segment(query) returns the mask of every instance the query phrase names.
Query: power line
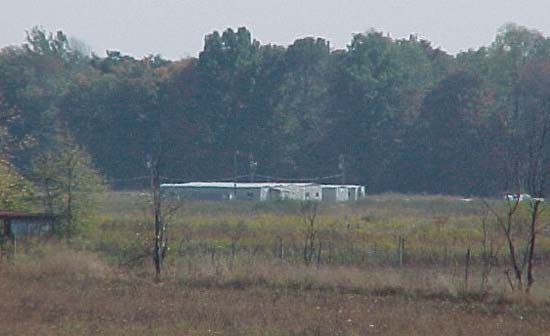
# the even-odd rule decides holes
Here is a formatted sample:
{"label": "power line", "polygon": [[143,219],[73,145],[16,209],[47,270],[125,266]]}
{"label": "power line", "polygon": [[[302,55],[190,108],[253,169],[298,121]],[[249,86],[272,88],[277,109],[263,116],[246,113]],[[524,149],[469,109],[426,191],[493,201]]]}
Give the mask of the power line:
{"label": "power line", "polygon": [[116,182],[133,181],[149,179],[151,177],[149,176],[138,176],[140,177],[122,178],[107,178],[106,181],[110,183],[111,182]]}
{"label": "power line", "polygon": [[[274,176],[263,175],[255,174],[254,176],[271,181],[291,182],[293,181],[304,182],[308,182],[325,180],[338,178],[342,176],[341,174],[337,174],[325,176],[317,177],[307,177],[297,178]],[[247,179],[252,175],[247,174],[245,175],[234,176],[219,178],[201,179],[201,181],[206,182],[217,182],[236,181],[242,179]],[[165,183],[170,181],[184,183],[192,180],[188,178],[178,177],[172,177],[162,176],[161,178]],[[109,180],[114,182],[121,181],[130,181],[151,178],[148,176],[141,176],[143,177],[138,177],[123,179],[113,179]]]}
{"label": "power line", "polygon": [[337,178],[343,176],[340,174],[336,174],[334,175],[327,176],[321,177],[316,177],[302,178],[298,178],[278,177],[274,176],[256,175],[256,176],[271,180],[284,181],[302,181],[300,182],[316,181],[330,179]]}

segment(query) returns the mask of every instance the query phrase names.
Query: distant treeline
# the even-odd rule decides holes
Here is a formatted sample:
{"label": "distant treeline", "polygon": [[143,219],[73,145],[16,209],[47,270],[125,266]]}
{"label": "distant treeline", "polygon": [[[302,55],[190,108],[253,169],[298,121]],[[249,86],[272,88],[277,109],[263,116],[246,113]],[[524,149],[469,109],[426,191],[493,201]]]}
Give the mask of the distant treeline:
{"label": "distant treeline", "polygon": [[[12,162],[24,172],[32,163],[33,155],[57,143],[51,140],[59,133],[70,134],[92,157],[96,167],[118,187],[147,185],[139,178],[148,174],[147,161],[153,153],[161,153],[162,176],[190,180],[214,180],[249,174],[251,161],[258,180],[270,176],[294,179],[332,176],[344,173],[346,182],[366,184],[369,192],[387,191],[493,195],[522,185],[529,189],[530,170],[546,170],[548,149],[546,133],[550,118],[550,40],[537,31],[511,24],[502,27],[492,45],[453,56],[418,38],[394,39],[375,31],[355,35],[345,50],[335,50],[322,38],[302,38],[287,47],[259,44],[245,27],[207,35],[200,57],[173,61],[154,56],[136,59],[116,51],[108,51],[105,57],[89,54],[82,43],[72,42],[62,33],[50,34],[38,28],[31,29],[23,46],[3,48],[0,52],[0,123],[4,133],[3,149]],[[323,182],[340,182],[344,177],[338,176]]]}

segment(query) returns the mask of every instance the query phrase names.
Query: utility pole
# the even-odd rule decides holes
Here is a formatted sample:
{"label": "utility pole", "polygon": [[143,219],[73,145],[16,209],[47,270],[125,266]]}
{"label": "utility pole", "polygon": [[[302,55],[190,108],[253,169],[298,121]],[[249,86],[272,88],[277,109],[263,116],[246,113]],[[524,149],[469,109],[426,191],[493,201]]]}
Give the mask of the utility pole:
{"label": "utility pole", "polygon": [[233,158],[234,172],[233,182],[234,184],[233,199],[237,200],[237,185],[238,167],[238,156],[240,153],[240,151],[239,150],[235,150]]}
{"label": "utility pole", "polygon": [[339,167],[342,183],[342,184],[346,184],[346,167],[345,156],[344,154],[340,154],[339,156],[339,160],[338,169]]}
{"label": "utility pole", "polygon": [[238,175],[238,156],[240,153],[239,149],[234,151],[233,159],[234,177],[235,183]]}
{"label": "utility pole", "polygon": [[254,159],[252,152],[249,156],[249,172],[250,182],[254,182],[254,178],[255,174],[258,164],[258,162],[254,160]]}

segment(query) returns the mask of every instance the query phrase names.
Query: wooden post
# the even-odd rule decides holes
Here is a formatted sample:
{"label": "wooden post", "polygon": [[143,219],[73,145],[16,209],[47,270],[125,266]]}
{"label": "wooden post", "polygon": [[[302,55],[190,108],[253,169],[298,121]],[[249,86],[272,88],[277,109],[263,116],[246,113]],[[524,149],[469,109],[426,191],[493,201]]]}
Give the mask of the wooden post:
{"label": "wooden post", "polygon": [[466,253],[465,260],[465,267],[464,284],[464,288],[466,292],[468,289],[469,272],[470,262],[471,252],[470,248],[468,248]]}
{"label": "wooden post", "polygon": [[282,261],[284,258],[284,248],[283,241],[282,237],[279,237],[279,256]]}
{"label": "wooden post", "polygon": [[398,236],[397,243],[397,260],[398,264],[399,264],[401,252],[401,236]]}
{"label": "wooden post", "polygon": [[211,262],[213,266],[215,263],[215,256],[216,252],[215,247],[214,245],[210,250],[211,258]]}
{"label": "wooden post", "polygon": [[322,245],[321,240],[318,241],[318,245],[317,262],[317,268],[321,267],[320,266],[321,260],[322,249]]}
{"label": "wooden post", "polygon": [[13,235],[13,259],[15,262],[17,250],[17,238],[15,232]]}
{"label": "wooden post", "polygon": [[329,247],[328,263],[331,264],[332,264],[333,260],[333,245],[332,240],[329,240],[329,245],[328,249]]}
{"label": "wooden post", "polygon": [[399,266],[403,266],[405,249],[405,240],[403,237],[399,236],[398,239],[398,252]]}

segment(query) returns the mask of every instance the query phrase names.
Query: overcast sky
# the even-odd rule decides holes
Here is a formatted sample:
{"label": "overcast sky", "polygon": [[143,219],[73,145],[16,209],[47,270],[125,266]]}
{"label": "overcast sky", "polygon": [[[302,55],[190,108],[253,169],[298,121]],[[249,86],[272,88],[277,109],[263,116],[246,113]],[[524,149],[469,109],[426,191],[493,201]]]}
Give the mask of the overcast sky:
{"label": "overcast sky", "polygon": [[452,53],[489,44],[493,39],[499,27],[508,22],[513,22],[539,30],[548,36],[550,32],[550,0],[536,0],[371,0],[195,0],[0,0],[0,47],[21,44],[25,36],[25,30],[37,25],[51,31],[59,30],[88,44],[94,52],[104,56],[105,50],[118,50],[136,57],[157,53],[171,59],[197,55],[202,48],[204,36],[214,30],[223,30],[228,27],[245,26],[250,29],[254,37],[264,44],[271,43],[288,45],[298,38],[306,36],[319,36],[328,39],[334,48],[344,48],[353,34],[373,28],[400,38],[414,33],[431,41],[434,45]]}

